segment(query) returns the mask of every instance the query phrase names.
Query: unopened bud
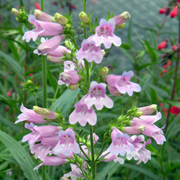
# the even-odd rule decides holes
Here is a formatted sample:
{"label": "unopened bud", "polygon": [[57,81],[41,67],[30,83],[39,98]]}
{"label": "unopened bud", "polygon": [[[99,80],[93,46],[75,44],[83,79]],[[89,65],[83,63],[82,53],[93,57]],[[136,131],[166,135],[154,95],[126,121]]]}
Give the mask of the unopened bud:
{"label": "unopened bud", "polygon": [[[157,105],[155,104],[154,104],[147,106],[138,108],[137,114],[138,113],[140,112],[144,115],[151,114],[155,111],[157,110]],[[137,115],[137,117],[138,117],[138,116]]]}
{"label": "unopened bud", "polygon": [[60,180],[70,180],[65,177],[61,177]]}
{"label": "unopened bud", "polygon": [[32,85],[33,84],[32,80],[27,80],[27,84],[30,85]]}
{"label": "unopened bud", "polygon": [[19,11],[17,9],[13,8],[12,9],[12,13],[16,16],[20,15],[19,14]]}
{"label": "unopened bud", "polygon": [[89,19],[87,15],[84,11],[83,11],[79,13],[79,17],[82,22],[84,23],[88,23],[89,21]]}
{"label": "unopened bud", "polygon": [[103,67],[105,68],[102,68],[100,72],[101,76],[106,76],[108,74],[109,70],[107,67]]}
{"label": "unopened bud", "polygon": [[38,9],[35,9],[34,12],[35,17],[39,20],[49,22],[55,21],[53,16],[50,15],[45,13],[42,11]]}
{"label": "unopened bud", "polygon": [[139,117],[143,115],[143,112],[137,111],[135,115],[135,117]]}
{"label": "unopened bud", "polygon": [[[115,21],[115,25],[118,26],[123,24],[130,18],[130,14],[129,13],[125,11],[126,12],[121,13],[121,14],[114,17],[113,18]],[[123,26],[125,26],[124,24]]]}
{"label": "unopened bud", "polygon": [[64,60],[63,61],[62,57],[58,57],[49,55],[47,55],[47,60],[48,60],[54,63],[58,63],[63,64]]}
{"label": "unopened bud", "polygon": [[71,24],[66,24],[66,28],[69,29],[72,27]]}
{"label": "unopened bud", "polygon": [[62,25],[66,25],[67,21],[68,21],[67,18],[62,15],[58,13],[55,13],[54,17],[55,21]]}
{"label": "unopened bud", "polygon": [[80,86],[77,84],[69,84],[68,87],[70,90],[75,90]]}
{"label": "unopened bud", "polygon": [[74,47],[74,46],[69,40],[65,40],[65,45],[68,49],[72,50]]}

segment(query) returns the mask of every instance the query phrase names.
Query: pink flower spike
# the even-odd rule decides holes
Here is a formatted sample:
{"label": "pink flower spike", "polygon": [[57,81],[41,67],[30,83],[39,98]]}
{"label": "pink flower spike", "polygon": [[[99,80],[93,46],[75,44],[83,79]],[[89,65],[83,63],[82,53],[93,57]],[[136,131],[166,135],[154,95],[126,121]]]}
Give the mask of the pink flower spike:
{"label": "pink flower spike", "polygon": [[129,71],[129,72],[124,71],[121,77],[116,81],[115,86],[121,94],[125,94],[127,92],[129,96],[132,96],[133,95],[133,91],[138,92],[142,91],[141,90],[141,88],[139,84],[135,83],[133,83],[129,81],[132,76],[134,75],[133,71]]}
{"label": "pink flower spike", "polygon": [[36,27],[34,28],[36,29],[32,30],[25,32],[25,33],[22,39],[25,40],[27,41],[25,42],[29,42],[32,37],[33,41],[36,41],[37,37],[40,36],[53,36],[58,35],[62,32],[63,28],[64,27],[60,25],[60,24],[52,22],[47,22],[36,20],[34,15],[29,15],[28,20],[31,23]]}
{"label": "pink flower spike", "polygon": [[95,125],[97,121],[97,117],[95,112],[92,106],[90,107],[89,107],[85,104],[83,102],[79,102],[75,104],[75,110],[70,114],[69,119],[69,123],[72,124],[76,124],[74,123],[79,122],[81,126],[85,126],[87,122],[91,125],[93,126]]}
{"label": "pink flower spike", "polygon": [[121,39],[115,35],[113,33],[115,29],[115,20],[113,19],[109,19],[107,22],[105,19],[101,19],[100,21],[100,25],[97,27],[96,27],[95,31],[95,35],[90,36],[88,39],[89,40],[93,40],[96,44],[96,46],[101,46],[99,45],[104,44],[105,48],[109,49],[111,47],[112,43],[116,46],[120,46],[121,44]]}
{"label": "pink flower spike", "polygon": [[119,155],[124,156],[126,152],[133,152],[134,148],[133,143],[132,145],[129,141],[128,143],[129,136],[126,134],[124,134],[116,128],[115,127],[111,128],[113,129],[111,134],[112,142],[108,149],[109,149],[110,153],[113,154],[121,154]]}
{"label": "pink flower spike", "polygon": [[67,159],[62,158],[58,156],[46,156],[46,158],[42,161],[44,162],[40,164],[33,169],[35,170],[39,169],[39,167],[43,165],[50,166],[58,166],[68,161]]}
{"label": "pink flower spike", "polygon": [[46,41],[45,41],[39,45],[37,49],[39,51],[37,52],[42,54],[46,53],[49,53],[51,51],[56,50],[54,49],[58,48],[59,45],[62,41],[64,37],[63,35],[57,35],[53,37]]}
{"label": "pink flower spike", "polygon": [[17,117],[18,119],[19,120],[15,121],[15,125],[16,124],[23,121],[30,121],[28,122],[39,124],[45,123],[48,122],[44,120],[43,116],[40,115],[36,113],[31,109],[28,109],[22,104],[20,108],[20,110],[22,113]]}
{"label": "pink flower spike", "polygon": [[113,107],[113,103],[112,99],[111,99],[105,94],[106,92],[106,84],[104,83],[99,83],[99,85],[96,81],[92,81],[90,86],[88,94],[83,97],[84,101],[84,103],[88,105],[88,107],[91,107],[92,105],[96,105],[95,106],[97,110],[101,110],[103,107],[104,106],[108,108],[112,108]]}
{"label": "pink flower spike", "polygon": [[73,130],[71,129],[73,128],[69,128],[64,131],[62,129],[59,133],[59,141],[56,146],[55,146],[53,150],[54,154],[58,155],[59,154],[61,153],[65,155],[66,156],[67,156],[72,152],[76,153],[80,153],[80,149],[79,146],[75,140],[75,134]]}
{"label": "pink flower spike", "polygon": [[85,39],[86,40],[82,40],[84,41],[82,42],[80,50],[76,52],[76,58],[80,61],[84,59],[85,58],[88,62],[92,62],[93,61],[98,64],[101,63],[102,59],[103,61],[103,54],[99,46],[96,46],[95,42],[93,41],[89,41]]}

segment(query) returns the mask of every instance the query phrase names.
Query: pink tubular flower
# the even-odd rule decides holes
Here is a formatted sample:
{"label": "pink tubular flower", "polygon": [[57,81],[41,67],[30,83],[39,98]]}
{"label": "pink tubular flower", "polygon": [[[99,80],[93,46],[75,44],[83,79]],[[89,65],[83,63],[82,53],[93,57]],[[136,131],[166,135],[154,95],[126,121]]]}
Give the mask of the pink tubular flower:
{"label": "pink tubular flower", "polygon": [[111,47],[112,43],[116,46],[120,46],[121,44],[121,39],[115,35],[113,33],[115,29],[115,20],[113,19],[109,19],[107,22],[105,19],[101,19],[100,21],[100,25],[97,27],[96,27],[95,31],[95,35],[90,36],[88,39],[89,41],[93,40],[96,44],[96,46],[100,46],[103,43],[105,47],[105,48],[109,49]]}
{"label": "pink tubular flower", "polygon": [[156,115],[143,115],[138,118],[133,118],[131,124],[133,125],[130,127],[124,127],[123,130],[124,131],[127,133],[132,134],[137,134],[141,132],[138,132],[138,128],[140,130],[141,128],[143,134],[148,136],[154,138],[157,143],[162,145],[166,139],[163,134],[162,130],[153,124],[154,123],[160,119],[161,119],[162,116],[160,112],[157,112]]}
{"label": "pink tubular flower", "polygon": [[133,95],[133,91],[138,92],[142,91],[141,90],[141,88],[139,84],[135,83],[133,83],[129,81],[132,76],[134,75],[133,71],[129,71],[129,72],[124,71],[122,75],[122,76],[109,75],[105,78],[107,83],[108,83],[108,88],[110,92],[114,95],[118,94],[117,92],[118,90],[121,94],[125,94],[127,92],[129,96],[132,96]]}
{"label": "pink tubular flower", "polygon": [[[145,149],[145,146],[151,143],[151,141],[149,138],[147,142],[145,141],[144,141],[144,137],[143,135],[139,135],[139,136],[134,135],[129,139],[129,143],[130,141],[134,146],[134,151],[130,153],[131,152],[127,152],[127,156],[126,156],[128,160],[131,160],[133,158],[136,160],[140,160],[136,163],[139,164],[143,161],[145,164],[150,158],[151,160],[151,152],[149,150]],[[143,144],[139,142],[143,142],[145,143]]]}
{"label": "pink tubular flower", "polygon": [[62,32],[63,28],[60,24],[52,22],[47,22],[36,20],[34,15],[29,15],[28,20],[28,21],[34,25],[36,29],[25,32],[25,33],[22,39],[25,40],[25,38],[28,43],[32,37],[33,41],[36,41],[37,37],[40,36],[53,36],[58,35]]}
{"label": "pink tubular flower", "polygon": [[32,148],[35,143],[35,142],[40,141],[42,140],[40,139],[47,137],[56,136],[61,128],[57,126],[50,125],[42,126],[34,126],[34,124],[32,123],[28,124],[27,122],[25,125],[25,127],[28,129],[32,131],[32,133],[28,134],[23,137],[22,142],[28,141],[30,148]]}
{"label": "pink tubular flower", "polygon": [[46,156],[46,158],[42,161],[44,162],[40,164],[33,169],[35,170],[39,169],[39,167],[43,165],[52,166],[58,166],[68,161],[67,159],[57,156]]}
{"label": "pink tubular flower", "polygon": [[48,53],[50,56],[59,57],[64,57],[63,53],[67,54],[70,53],[71,53],[71,51],[65,47],[60,45],[61,46],[59,46],[54,50]]}
{"label": "pink tubular flower", "polygon": [[175,6],[171,12],[170,13],[170,17],[173,18],[177,16],[178,14],[178,6]]}
{"label": "pink tubular flower", "polygon": [[62,41],[64,37],[65,36],[59,35],[57,35],[53,37],[48,40],[43,42],[39,45],[37,49],[39,51],[37,52],[42,54],[46,53],[49,53],[51,51],[56,50],[54,49],[58,48],[59,45]]}
{"label": "pink tubular flower", "polygon": [[81,170],[78,168],[80,167],[78,167],[74,164],[70,164],[72,171],[66,174],[64,174],[65,179],[66,178],[71,177],[72,180],[76,180],[79,176],[79,178],[82,177],[83,179],[84,175],[83,177]]}
{"label": "pink tubular flower", "polygon": [[89,41],[85,39],[86,40],[82,40],[84,41],[82,42],[80,50],[76,52],[76,57],[79,61],[83,60],[84,57],[88,62],[92,62],[94,59],[94,62],[98,64],[101,63],[101,62],[103,58],[103,54],[99,46],[96,46],[96,45],[94,41]]}
{"label": "pink tubular flower", "polygon": [[104,106],[108,108],[112,108],[113,107],[113,103],[112,99],[111,99],[105,94],[106,92],[106,84],[104,83],[99,83],[99,85],[96,81],[92,81],[90,86],[88,94],[87,94],[83,97],[84,101],[84,103],[88,105],[88,107],[91,107],[92,105],[96,105],[95,106],[97,110],[101,110],[103,107]]}
{"label": "pink tubular flower", "polygon": [[157,105],[156,104],[152,104],[152,105],[141,107],[138,108],[138,112],[142,112],[144,114],[142,115],[152,114],[153,112],[157,110]]}
{"label": "pink tubular flower", "polygon": [[35,17],[39,20],[42,21],[50,22],[54,21],[54,17],[48,14],[47,14],[44,12],[38,9],[35,9],[34,12]]}
{"label": "pink tubular flower", "polygon": [[20,109],[22,113],[17,117],[18,119],[19,120],[15,121],[15,125],[16,124],[23,121],[27,121],[33,123],[40,124],[48,122],[44,120],[43,116],[40,115],[36,113],[31,109],[28,109],[22,104],[20,108]]}
{"label": "pink tubular flower", "polygon": [[66,156],[67,156],[72,152],[76,153],[80,153],[80,149],[79,146],[75,140],[75,134],[73,130],[71,129],[73,128],[69,128],[64,131],[62,129],[59,133],[59,140],[57,144],[54,148],[53,150],[54,154],[58,155],[59,154],[61,153],[65,155]]}
{"label": "pink tubular flower", "polygon": [[[102,161],[104,162],[108,162],[113,160],[115,162],[119,162],[120,164],[124,164],[124,159],[117,157],[118,156],[118,152],[117,154],[111,154],[109,150],[107,150],[103,152],[100,156],[100,157],[106,154],[108,155],[106,155]],[[106,153],[110,153],[108,154]]]}
{"label": "pink tubular flower", "polygon": [[[96,144],[96,143],[99,139],[99,138],[94,132],[93,135],[93,141],[94,139],[93,143]],[[88,139],[90,139],[90,135],[88,135]]]}
{"label": "pink tubular flower", "polygon": [[76,124],[74,123],[79,122],[81,126],[85,126],[87,122],[91,125],[95,125],[97,121],[97,117],[95,112],[92,106],[90,107],[89,107],[84,103],[80,101],[81,102],[76,103],[75,106],[75,110],[70,114],[69,119],[69,123],[72,124]]}
{"label": "pink tubular flower", "polygon": [[129,141],[128,143],[129,136],[126,134],[124,134],[119,130],[115,127],[114,128],[113,126],[111,135],[112,141],[112,142],[108,149],[109,149],[110,153],[113,154],[121,154],[119,155],[124,156],[126,152],[133,152],[134,148],[133,143],[132,145]]}

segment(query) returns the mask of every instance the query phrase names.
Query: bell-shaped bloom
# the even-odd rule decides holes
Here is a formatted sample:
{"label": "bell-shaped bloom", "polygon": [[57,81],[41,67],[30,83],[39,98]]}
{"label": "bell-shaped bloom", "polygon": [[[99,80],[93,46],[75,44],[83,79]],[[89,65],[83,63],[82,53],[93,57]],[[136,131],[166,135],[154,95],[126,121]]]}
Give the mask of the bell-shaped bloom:
{"label": "bell-shaped bloom", "polygon": [[96,46],[95,42],[93,41],[89,41],[85,39],[86,40],[82,40],[84,41],[82,42],[80,50],[76,52],[76,58],[80,61],[84,59],[85,58],[88,62],[92,62],[93,61],[98,64],[101,63],[101,62],[103,58],[103,54],[99,46]]}
{"label": "bell-shaped bloom", "polygon": [[15,124],[23,121],[27,121],[33,123],[40,124],[48,122],[44,120],[43,116],[40,115],[34,112],[34,110],[30,109],[28,109],[22,104],[20,108],[20,109],[22,113],[17,117],[18,119],[19,120],[15,121]]}
{"label": "bell-shaped bloom", "polygon": [[23,35],[23,40],[27,39],[26,40],[28,43],[32,37],[33,41],[36,41],[37,37],[40,36],[53,36],[58,35],[62,32],[63,28],[64,27],[60,25],[60,24],[52,22],[47,22],[36,20],[34,15],[29,15],[28,20],[31,23],[36,27],[34,28],[36,29],[25,32],[24,37]]}
{"label": "bell-shaped bloom", "polygon": [[168,43],[167,45],[168,41],[166,38],[165,40],[164,40],[159,44],[157,48],[159,49],[157,50],[161,50],[168,47]]}
{"label": "bell-shaped bloom", "polygon": [[87,122],[91,125],[93,126],[95,125],[97,121],[97,117],[95,112],[92,106],[90,107],[89,107],[84,103],[80,101],[81,102],[76,103],[75,106],[75,110],[70,114],[69,118],[69,122],[70,124],[74,124],[78,121],[81,126],[85,126]]}
{"label": "bell-shaped bloom", "polygon": [[173,18],[177,16],[178,14],[178,6],[175,6],[171,12],[170,13],[170,17]]}
{"label": "bell-shaped bloom", "polygon": [[115,127],[113,127],[112,130],[111,136],[112,142],[108,149],[109,149],[110,153],[113,154],[121,154],[119,155],[123,156],[127,153],[125,152],[133,152],[134,148],[133,144],[128,141],[129,137],[127,134],[124,134],[119,130]]}
{"label": "bell-shaped bloom", "polygon": [[59,133],[59,140],[57,144],[53,150],[54,154],[59,155],[61,153],[65,155],[66,156],[67,156],[72,152],[76,153],[80,153],[80,149],[79,146],[75,140],[75,134],[73,130],[71,129],[73,128],[69,128],[64,131],[62,129]]}
{"label": "bell-shaped bloom", "polygon": [[106,154],[107,154],[102,161],[104,162],[108,162],[113,160],[115,162],[119,162],[120,164],[124,164],[124,159],[117,157],[118,156],[118,152],[117,154],[111,154],[109,150],[109,149],[105,151],[100,155],[100,157],[105,155]]}
{"label": "bell-shaped bloom", "polygon": [[[42,53],[37,50],[39,49],[35,49],[33,52],[34,54],[41,55]],[[42,37],[40,39],[41,44],[42,43],[48,40],[48,38],[44,39],[46,38]],[[48,53],[44,53],[42,54],[46,56],[47,54]]]}
{"label": "bell-shaped bloom", "polygon": [[34,154],[35,152],[35,156],[36,160],[38,158],[42,160],[43,162],[46,157],[48,153],[49,154],[50,153],[50,149],[53,149],[55,147],[59,140],[58,135],[58,134],[55,136],[41,138],[41,142],[37,144],[35,144],[31,147],[30,148],[31,153]]}
{"label": "bell-shaped bloom", "polygon": [[71,177],[72,180],[76,180],[78,178],[83,178],[84,180],[84,176],[82,174],[81,170],[78,168],[80,167],[78,167],[74,164],[70,164],[72,171],[66,174],[64,174],[65,179],[66,178]]}
{"label": "bell-shaped bloom", "polygon": [[133,118],[131,122],[132,126],[130,127],[124,127],[123,130],[124,131],[127,133],[132,134],[137,134],[141,132],[135,132],[134,129],[139,129],[137,128],[143,127],[144,130],[141,131],[143,134],[148,136],[154,138],[158,145],[159,144],[163,144],[166,139],[163,134],[163,130],[154,125],[154,123],[160,119],[161,119],[162,116],[160,112],[156,112],[158,113],[155,115],[143,115],[138,118]]}
{"label": "bell-shaped bloom", "polygon": [[143,116],[144,115],[151,114],[157,110],[157,105],[156,104],[152,104],[152,105],[141,107],[137,108],[138,111],[136,112],[141,112]]}
{"label": "bell-shaped bloom", "polygon": [[55,21],[53,16],[50,15],[38,9],[35,9],[34,12],[35,17],[39,20],[42,21],[50,22]]}
{"label": "bell-shaped bloom", "polygon": [[48,52],[55,50],[57,47],[58,49],[58,47],[62,41],[64,37],[63,35],[57,35],[53,37],[48,40],[45,41],[39,45],[37,49],[39,51],[37,52],[42,54],[46,53],[50,53]]}
{"label": "bell-shaped bloom", "polygon": [[[129,71],[129,72],[124,71],[122,75],[123,76],[109,75],[105,78],[107,83],[108,83],[108,88],[110,92],[114,95],[119,94],[116,92],[119,91],[119,93],[123,94],[128,93],[129,96],[132,96],[133,95],[133,91],[136,92],[140,92],[141,90],[141,88],[139,84],[135,83],[129,81],[132,76],[134,75],[133,71]],[[117,88],[117,91],[116,90]]]}
{"label": "bell-shaped bloom", "polygon": [[63,58],[65,56],[62,54],[66,54],[71,53],[71,51],[65,47],[60,45],[61,46],[59,46],[54,50],[49,52],[48,55],[50,56],[59,57]]}
{"label": "bell-shaped bloom", "polygon": [[41,126],[34,126],[34,124],[32,123],[29,124],[27,123],[26,122],[25,127],[28,129],[32,131],[32,133],[28,134],[23,137],[22,142],[28,141],[30,148],[36,143],[34,142],[41,141],[41,139],[45,137],[49,137],[57,135],[59,131],[62,128],[60,127],[51,125]]}
{"label": "bell-shaped bloom", "polygon": [[90,85],[89,91],[88,94],[87,94],[83,97],[84,101],[84,103],[88,105],[88,107],[91,107],[92,105],[96,105],[95,106],[97,110],[101,110],[103,107],[104,106],[108,108],[112,108],[113,107],[113,103],[112,99],[111,99],[105,94],[106,92],[106,84],[104,83],[99,83],[99,85],[96,81],[92,81]]}
{"label": "bell-shaped bloom", "polygon": [[[147,142],[145,141],[144,141],[144,137],[143,135],[139,135],[139,136],[134,135],[129,139],[129,143],[130,141],[134,146],[134,151],[130,153],[131,152],[127,152],[127,156],[126,156],[128,160],[131,160],[133,158],[136,160],[140,160],[136,163],[139,164],[143,161],[145,164],[150,158],[151,160],[151,152],[149,150],[145,149],[145,146],[151,143],[151,141],[149,138]],[[143,142],[145,143],[143,144],[139,142]]]}
{"label": "bell-shaped bloom", "polygon": [[115,29],[115,20],[113,19],[109,19],[107,22],[105,19],[101,19],[100,21],[100,25],[96,27],[95,31],[95,35],[90,36],[88,39],[89,41],[93,41],[92,40],[96,43],[96,46],[101,46],[99,45],[104,44],[105,48],[109,49],[113,43],[116,46],[120,46],[121,44],[121,39],[115,35],[113,34]]}
{"label": "bell-shaped bloom", "polygon": [[75,70],[71,70],[73,71],[64,72],[60,73],[58,83],[60,85],[66,84],[67,87],[69,84],[76,84],[81,78],[81,76],[77,74],[77,71]]}
{"label": "bell-shaped bloom", "polygon": [[43,165],[50,166],[58,166],[62,164],[67,162],[69,160],[58,156],[46,156],[46,158],[42,161],[44,162],[40,164],[33,169],[35,170],[39,169],[39,167]]}

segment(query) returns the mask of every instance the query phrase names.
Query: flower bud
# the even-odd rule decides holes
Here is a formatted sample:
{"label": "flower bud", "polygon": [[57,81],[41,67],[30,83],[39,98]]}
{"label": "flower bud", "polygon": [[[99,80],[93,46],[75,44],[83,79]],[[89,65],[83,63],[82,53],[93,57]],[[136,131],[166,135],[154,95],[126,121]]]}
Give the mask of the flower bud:
{"label": "flower bud", "polygon": [[170,17],[173,18],[178,15],[178,6],[175,6],[171,12],[170,13]]}
{"label": "flower bud", "polygon": [[[142,112],[143,115],[151,114],[155,111],[157,110],[157,105],[155,104],[154,104],[147,106],[138,108],[138,109],[137,113]],[[137,115],[137,117],[138,117],[138,116]]]}
{"label": "flower bud", "polygon": [[50,15],[45,13],[42,11],[38,9],[35,9],[34,12],[35,17],[39,20],[49,22],[55,21],[53,16]]}
{"label": "flower bud", "polygon": [[106,76],[108,74],[109,70],[107,67],[103,67],[105,68],[102,68],[100,72],[101,76]]}
{"label": "flower bud", "polygon": [[17,9],[13,8],[12,9],[12,13],[16,16],[20,15],[19,14],[19,11]]}
{"label": "flower bud", "polygon": [[59,114],[49,110],[45,108],[42,108],[37,106],[33,106],[33,108],[34,112],[35,112],[40,115],[41,115],[48,119],[56,119],[60,117],[60,115]]}
{"label": "flower bud", "polygon": [[104,57],[105,55],[105,50],[103,48],[101,51],[103,55]]}
{"label": "flower bud", "polygon": [[[126,11],[122,13],[121,14],[114,17],[113,18],[115,21],[115,25],[118,26],[123,24],[130,18],[130,14]],[[125,26],[124,24],[123,26]]]}
{"label": "flower bud", "polygon": [[82,22],[84,23],[88,23],[89,21],[89,19],[87,15],[84,11],[83,11],[79,13],[79,17]]}
{"label": "flower bud", "polygon": [[71,180],[65,177],[61,177],[60,180]]}
{"label": "flower bud", "polygon": [[80,86],[77,84],[69,84],[68,87],[70,90],[75,90]]}
{"label": "flower bud", "polygon": [[32,80],[27,80],[27,85],[32,85],[33,84]]}
{"label": "flower bud", "polygon": [[66,24],[66,28],[69,29],[72,27],[71,24]]}
{"label": "flower bud", "polygon": [[62,15],[58,13],[55,13],[54,17],[55,21],[62,25],[66,25],[68,20],[67,19],[67,18]]}
{"label": "flower bud", "polygon": [[65,40],[65,45],[68,49],[72,50],[74,47],[74,46],[69,40]]}
{"label": "flower bud", "polygon": [[179,47],[179,43],[175,44],[173,47],[172,45],[172,49],[174,52],[178,51]]}

